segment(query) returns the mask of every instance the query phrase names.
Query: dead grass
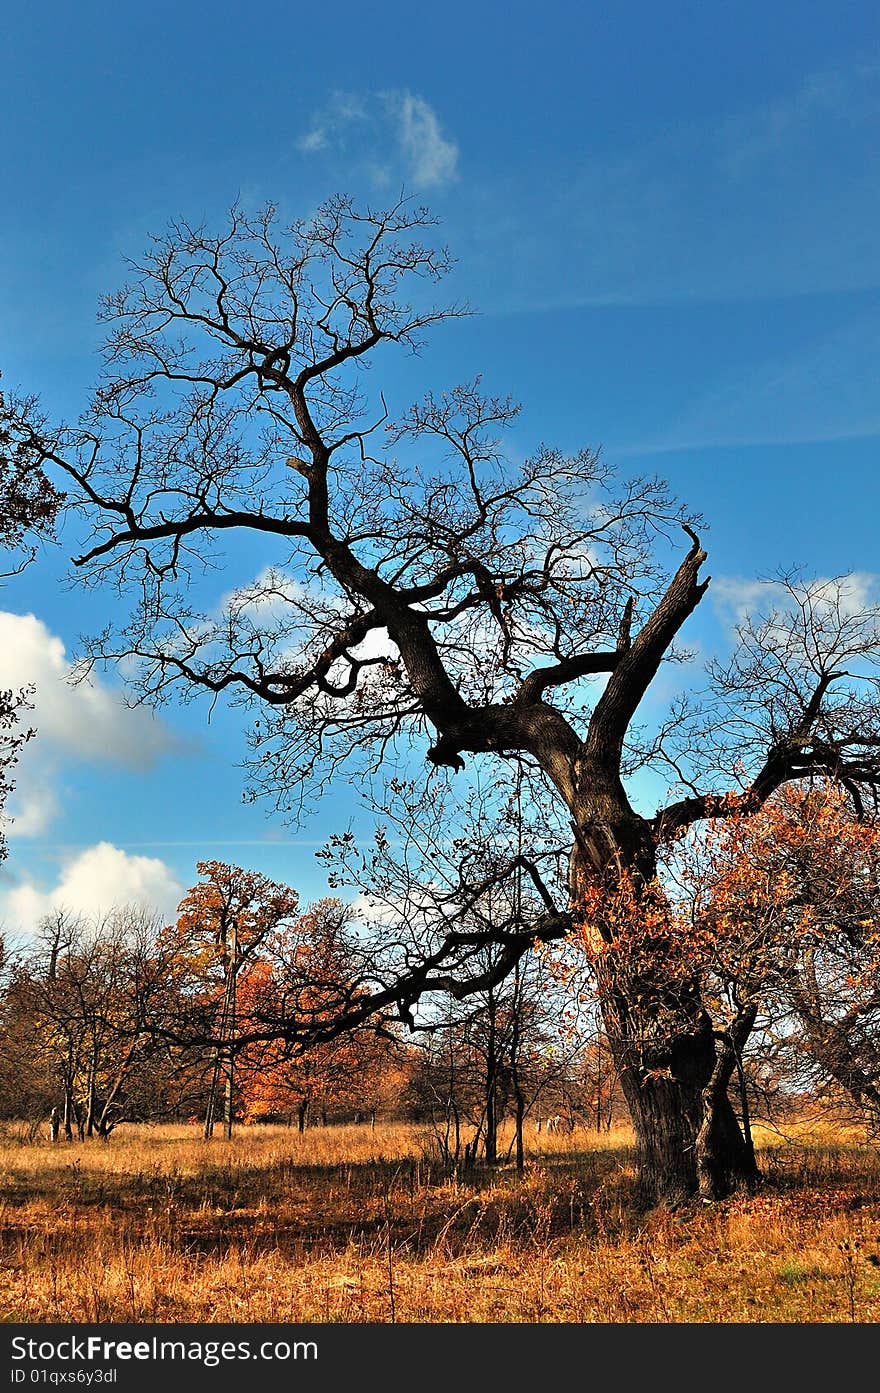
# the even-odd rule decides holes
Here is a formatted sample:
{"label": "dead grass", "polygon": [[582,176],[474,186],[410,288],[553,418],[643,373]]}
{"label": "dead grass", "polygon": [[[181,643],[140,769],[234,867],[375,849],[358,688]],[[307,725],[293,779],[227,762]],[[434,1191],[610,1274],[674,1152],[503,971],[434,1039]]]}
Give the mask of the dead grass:
{"label": "dead grass", "polygon": [[425,1131],[404,1126],[316,1128],[302,1136],[283,1128],[244,1128],[232,1142],[204,1142],[193,1127],[125,1128],[105,1143],[54,1146],[8,1132],[0,1141],[0,1319],[17,1322],[459,1322],[831,1322],[880,1320],[880,1154],[856,1130],[834,1131],[804,1121],[781,1134],[766,1128],[758,1136],[767,1183],[757,1195],[671,1213],[638,1213],[629,1133],[622,1129],[599,1139],[593,1132],[532,1137],[526,1175],[520,1180],[510,1166],[456,1177],[441,1170]]}

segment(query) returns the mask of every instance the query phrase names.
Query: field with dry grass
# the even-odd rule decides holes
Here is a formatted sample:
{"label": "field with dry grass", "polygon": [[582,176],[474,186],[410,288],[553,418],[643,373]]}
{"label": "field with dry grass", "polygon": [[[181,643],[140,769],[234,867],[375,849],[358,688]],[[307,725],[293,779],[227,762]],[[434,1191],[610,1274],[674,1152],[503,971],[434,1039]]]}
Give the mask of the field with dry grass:
{"label": "field with dry grass", "polygon": [[508,1166],[450,1176],[433,1157],[429,1132],[404,1125],[315,1128],[304,1133],[270,1127],[245,1128],[231,1141],[204,1142],[195,1127],[123,1127],[107,1142],[51,1145],[8,1125],[0,1141],[2,1208],[0,1232],[0,1316],[6,1322],[843,1322],[880,1320],[880,1150],[857,1133],[800,1126],[758,1134],[766,1182],[757,1195],[668,1213],[637,1211],[630,1137],[626,1131],[531,1137],[525,1176]]}

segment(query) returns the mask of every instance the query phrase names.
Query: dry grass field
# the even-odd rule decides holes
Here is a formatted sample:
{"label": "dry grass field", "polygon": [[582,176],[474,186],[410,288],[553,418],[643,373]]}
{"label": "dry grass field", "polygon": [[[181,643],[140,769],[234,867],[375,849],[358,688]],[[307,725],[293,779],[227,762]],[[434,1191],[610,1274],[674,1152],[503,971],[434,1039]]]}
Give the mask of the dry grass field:
{"label": "dry grass field", "polygon": [[243,1128],[233,1141],[204,1142],[195,1127],[123,1127],[106,1143],[50,1145],[7,1125],[0,1143],[2,1222],[0,1229],[0,1316],[10,1322],[839,1322],[880,1320],[880,1150],[856,1133],[801,1126],[759,1134],[766,1183],[757,1195],[671,1213],[639,1213],[634,1203],[634,1175],[628,1133],[531,1136],[526,1174],[520,1180],[511,1166],[450,1177],[433,1158],[429,1133],[406,1125],[314,1128],[302,1136],[281,1127]]}

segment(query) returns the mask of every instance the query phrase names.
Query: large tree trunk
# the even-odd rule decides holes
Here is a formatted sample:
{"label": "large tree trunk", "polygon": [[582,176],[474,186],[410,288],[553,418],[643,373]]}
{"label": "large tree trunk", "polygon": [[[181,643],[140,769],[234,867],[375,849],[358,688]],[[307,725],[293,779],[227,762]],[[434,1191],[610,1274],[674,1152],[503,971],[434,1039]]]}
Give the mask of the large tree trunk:
{"label": "large tree trunk", "polygon": [[[688,967],[687,947],[665,921],[662,893],[657,889],[653,846],[644,832],[645,824],[631,814],[613,838],[615,858],[598,868],[599,846],[581,836],[576,857],[574,888],[600,883],[608,889],[605,901],[593,900],[587,939],[595,964],[604,1026],[635,1131],[640,1199],[645,1205],[664,1204],[674,1207],[695,1197],[721,1198],[742,1183],[752,1183],[757,1175],[752,1148],[738,1123],[727,1093],[737,1058],[736,1050],[718,1041],[701,998],[698,981]],[[629,901],[617,898],[626,876],[635,889]]]}
{"label": "large tree trunk", "polygon": [[[673,1206],[692,1198],[698,1189],[696,1141],[702,1118],[702,1095],[714,1066],[714,1044],[708,1020],[697,1010],[691,1031],[680,1018],[673,1033],[658,1028],[657,1002],[649,984],[641,983],[637,994],[607,979],[618,974],[607,964],[601,991],[601,1003],[606,1030],[635,1132],[640,1198],[645,1205],[663,1203]],[[664,994],[663,1016],[669,1008],[668,989]],[[657,994],[662,990],[658,979]]]}
{"label": "large tree trunk", "polygon": [[665,1204],[673,1207],[700,1195],[707,1199],[720,1199],[743,1185],[753,1186],[758,1176],[751,1139],[745,1136],[729,1099],[728,1088],[735,1065],[734,1051],[718,1047],[706,1015],[700,1012],[691,1030],[682,1025],[664,1040],[656,1037],[654,1002],[644,1000],[629,1004],[623,1033],[614,1003],[603,1002],[605,1021],[635,1131],[640,1196],[644,1205]]}
{"label": "large tree trunk", "polygon": [[[748,1007],[740,1012],[726,1033],[715,1035],[716,1057],[712,1075],[702,1093],[702,1116],[696,1140],[696,1149],[699,1191],[705,1199],[720,1198],[743,1186],[751,1188],[757,1183],[759,1177],[751,1134],[748,1104],[741,1060],[742,1049],[753,1027],[757,1012],[757,1007]],[[734,1075],[739,1086],[742,1123],[738,1122],[730,1100],[729,1091]]]}
{"label": "large tree trunk", "polygon": [[[711,1082],[704,1094],[704,1108],[696,1140],[696,1150],[699,1194],[706,1200],[720,1199],[741,1188],[753,1188],[760,1179],[751,1138],[744,1135],[726,1090],[715,1094]],[[722,1061],[718,1064],[724,1073]]]}

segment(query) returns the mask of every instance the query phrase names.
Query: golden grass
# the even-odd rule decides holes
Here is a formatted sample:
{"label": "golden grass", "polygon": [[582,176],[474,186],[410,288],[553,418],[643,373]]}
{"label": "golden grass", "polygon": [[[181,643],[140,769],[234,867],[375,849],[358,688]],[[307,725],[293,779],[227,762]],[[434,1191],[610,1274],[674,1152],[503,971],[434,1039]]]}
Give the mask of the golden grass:
{"label": "golden grass", "polygon": [[442,1172],[424,1129],[403,1126],[311,1128],[304,1136],[280,1127],[243,1128],[232,1141],[204,1142],[192,1126],[121,1128],[107,1143],[55,1144],[17,1140],[14,1127],[0,1141],[0,1318],[17,1322],[358,1322],[362,1321],[593,1322],[828,1322],[880,1320],[880,1155],[854,1128],[844,1132],[804,1121],[784,1132],[758,1129],[767,1184],[754,1196],[645,1216],[635,1206],[635,1177],[628,1131],[531,1137],[525,1177],[506,1166],[456,1177]]}

